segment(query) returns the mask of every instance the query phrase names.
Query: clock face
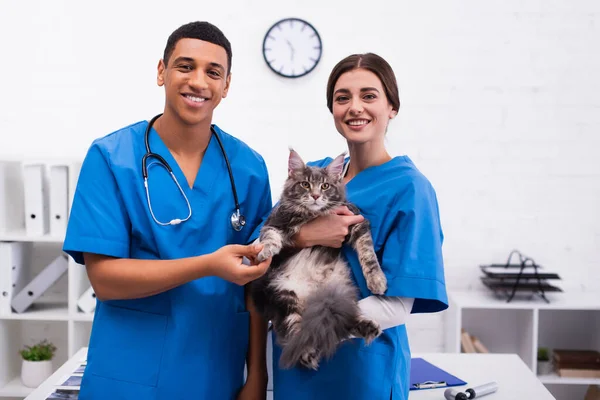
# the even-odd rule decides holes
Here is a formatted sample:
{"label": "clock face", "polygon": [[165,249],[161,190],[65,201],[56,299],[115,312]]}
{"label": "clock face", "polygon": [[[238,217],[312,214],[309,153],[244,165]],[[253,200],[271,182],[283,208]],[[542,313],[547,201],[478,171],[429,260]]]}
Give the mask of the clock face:
{"label": "clock face", "polygon": [[290,18],[279,21],[270,28],[265,36],[263,43],[263,55],[266,62],[270,69],[282,77],[295,78],[303,76],[311,72],[316,66],[321,58],[322,50],[322,44],[320,36],[314,27],[306,21],[296,18]]}

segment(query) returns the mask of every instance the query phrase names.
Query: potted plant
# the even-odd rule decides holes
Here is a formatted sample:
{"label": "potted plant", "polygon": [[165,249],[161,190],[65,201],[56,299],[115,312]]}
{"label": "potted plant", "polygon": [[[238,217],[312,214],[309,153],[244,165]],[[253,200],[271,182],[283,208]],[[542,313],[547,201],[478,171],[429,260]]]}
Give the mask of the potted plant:
{"label": "potted plant", "polygon": [[46,340],[44,340],[32,346],[24,346],[26,347],[19,351],[22,358],[21,379],[22,383],[27,387],[36,388],[51,375],[53,370],[52,365],[52,359],[57,348],[51,343]]}
{"label": "potted plant", "polygon": [[539,347],[537,355],[537,375],[547,375],[552,373],[552,364],[550,358],[550,349],[543,347]]}

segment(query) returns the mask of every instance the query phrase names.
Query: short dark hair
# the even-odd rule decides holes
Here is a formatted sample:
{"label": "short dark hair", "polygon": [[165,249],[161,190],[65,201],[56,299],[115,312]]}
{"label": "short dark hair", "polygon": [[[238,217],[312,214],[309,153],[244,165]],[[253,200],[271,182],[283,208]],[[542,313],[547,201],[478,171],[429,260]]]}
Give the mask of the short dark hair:
{"label": "short dark hair", "polygon": [[227,74],[231,73],[232,53],[230,42],[219,28],[209,22],[203,21],[194,21],[181,26],[172,33],[169,37],[164,51],[163,60],[166,67],[171,56],[178,41],[186,38],[197,39],[215,44],[224,48],[227,54],[227,59],[228,63],[227,70]]}
{"label": "short dark hair", "polygon": [[340,61],[333,69],[329,77],[327,88],[327,107],[332,113],[333,101],[333,92],[336,84],[341,75],[347,72],[357,69],[364,69],[373,72],[381,81],[387,98],[392,106],[393,110],[398,111],[400,107],[399,92],[395,75],[392,68],[387,61],[378,55],[373,53],[366,53],[364,54],[354,54],[347,57]]}

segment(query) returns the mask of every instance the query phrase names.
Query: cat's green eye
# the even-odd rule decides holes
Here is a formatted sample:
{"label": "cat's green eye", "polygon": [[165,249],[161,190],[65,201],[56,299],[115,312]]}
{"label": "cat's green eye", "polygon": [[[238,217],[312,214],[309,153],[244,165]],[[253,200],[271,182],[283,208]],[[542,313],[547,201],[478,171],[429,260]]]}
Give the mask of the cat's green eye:
{"label": "cat's green eye", "polygon": [[321,185],[321,189],[324,190],[325,190],[329,189],[330,185],[329,183],[324,183]]}
{"label": "cat's green eye", "polygon": [[310,187],[310,183],[306,181],[302,181],[304,182],[301,182],[301,186],[306,189],[309,189]]}

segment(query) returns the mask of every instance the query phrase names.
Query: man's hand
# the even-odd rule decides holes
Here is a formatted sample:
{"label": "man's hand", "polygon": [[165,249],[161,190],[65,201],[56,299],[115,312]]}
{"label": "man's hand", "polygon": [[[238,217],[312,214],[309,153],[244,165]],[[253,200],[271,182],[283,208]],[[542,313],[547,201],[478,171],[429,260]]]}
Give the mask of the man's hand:
{"label": "man's hand", "polygon": [[319,217],[301,227],[297,235],[293,238],[298,247],[311,247],[315,245],[337,248],[341,247],[349,231],[349,227],[363,221],[364,217],[361,215],[355,215],[345,206],[334,209],[331,214]]}
{"label": "man's hand", "polygon": [[[267,270],[271,262],[271,258],[259,263],[256,260],[258,254],[263,248],[262,244],[244,246],[242,245],[230,245],[224,246],[210,255],[211,270],[211,274],[236,284],[240,285],[244,285],[262,276]],[[243,264],[243,256],[252,261],[250,265]]]}

